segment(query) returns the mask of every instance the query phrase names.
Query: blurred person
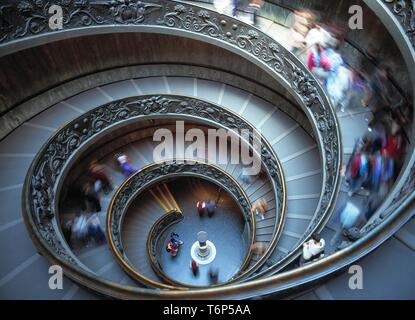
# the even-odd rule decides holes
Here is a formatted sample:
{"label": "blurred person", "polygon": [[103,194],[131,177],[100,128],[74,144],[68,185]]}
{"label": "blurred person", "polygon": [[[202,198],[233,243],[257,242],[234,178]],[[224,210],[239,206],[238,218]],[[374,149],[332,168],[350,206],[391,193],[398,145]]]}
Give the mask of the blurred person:
{"label": "blurred person", "polygon": [[312,238],[308,241],[303,244],[303,252],[300,258],[300,266],[304,264],[315,260],[324,257],[325,248],[326,244],[324,238],[323,240],[319,234],[313,234]]}
{"label": "blurred person", "polygon": [[385,151],[387,155],[396,161],[399,160],[402,154],[404,144],[402,134],[402,128],[399,123],[395,120],[391,120],[390,123],[389,133],[386,139],[386,143],[384,147],[384,151]]}
{"label": "blurred person", "polygon": [[208,273],[211,285],[216,285],[218,283],[219,277],[219,270],[218,268],[210,267]]}
{"label": "blurred person", "polygon": [[96,243],[101,243],[105,242],[105,234],[103,229],[102,229],[99,217],[97,214],[93,214],[88,218],[87,223],[88,233],[89,237],[90,237],[95,240]]}
{"label": "blurred person", "polygon": [[95,243],[100,244],[105,242],[105,233],[101,226],[99,216],[95,214],[90,215],[82,214],[77,216],[65,225],[70,228],[70,243],[76,247],[88,244],[90,240],[94,240]]}
{"label": "blurred person", "polygon": [[367,181],[369,177],[369,160],[367,156],[364,151],[365,143],[363,139],[359,139],[356,144],[355,150],[352,155],[350,162],[348,166],[346,178],[346,184],[349,189],[348,196],[352,197],[354,193],[361,189],[362,187]]}
{"label": "blurred person", "polygon": [[103,193],[108,193],[112,191],[113,187],[111,182],[107,174],[106,173],[105,166],[100,164],[99,163],[95,158],[94,160],[92,160],[88,168],[88,175],[95,180],[95,185],[96,185],[98,181],[100,183],[100,187],[95,187],[95,191],[99,192],[101,188],[105,192]]}
{"label": "blurred person", "polygon": [[71,224],[71,236],[70,241],[73,246],[77,247],[83,245],[88,234],[87,217],[84,215],[77,215],[73,220]]}
{"label": "blurred person", "polygon": [[[233,1],[231,0],[214,0],[213,2],[214,6],[216,9],[220,14],[224,14],[227,10],[232,3],[233,5]],[[233,14],[233,11],[232,12]]]}
{"label": "blurred person", "polygon": [[215,213],[216,205],[217,207],[216,201],[212,200],[208,200],[206,204],[206,208],[207,212],[209,218],[213,217],[213,216]]}
{"label": "blurred person", "polygon": [[304,50],[306,49],[306,36],[309,32],[312,24],[313,16],[311,12],[303,10],[295,10],[294,13],[294,20],[292,25],[290,29],[292,42],[291,44],[292,48],[291,50],[294,54],[298,55]]}
{"label": "blurred person", "polygon": [[263,4],[263,0],[250,0],[249,5],[249,7],[252,13],[252,23],[255,27],[256,26],[258,21],[257,20],[257,16],[258,12],[261,8]]}
{"label": "blurred person", "polygon": [[200,217],[202,217],[207,211],[207,205],[205,201],[198,201],[196,205],[197,210]]}
{"label": "blurred person", "polygon": [[172,239],[169,239],[166,246],[166,250],[172,257],[176,257],[178,253],[179,249],[179,247],[173,244],[171,240]]}
{"label": "blurred person", "polygon": [[324,39],[324,28],[319,24],[315,24],[308,32],[304,40],[307,49],[308,49],[313,46],[321,43]]}
{"label": "blurred person", "polygon": [[405,149],[404,139],[401,133],[399,133],[395,135],[391,135],[388,139],[388,142],[386,151],[391,162],[392,160],[393,162],[393,175],[392,180],[393,180],[397,179],[403,165],[405,158],[403,156]]}
{"label": "blurred person", "polygon": [[335,246],[337,243],[343,231],[344,231],[348,230],[356,225],[360,218],[361,214],[361,212],[359,208],[350,200],[346,203],[346,204],[342,211],[340,213],[340,225],[337,232],[336,233],[330,242],[331,246]]}
{"label": "blurred person", "polygon": [[339,108],[343,112],[349,103],[353,81],[353,73],[346,65],[342,57],[338,51],[341,41],[337,35],[319,26],[310,31],[308,39],[306,38],[308,42],[307,64],[308,68],[322,83],[326,87],[328,95],[334,105],[335,108]]}
{"label": "blurred person", "polygon": [[91,181],[85,181],[82,186],[81,190],[83,197],[83,203],[82,210],[87,211],[85,210],[89,210],[90,205],[92,205],[92,211],[96,212],[100,212],[102,209],[99,196],[97,192],[95,191],[94,186],[93,186]]}
{"label": "blurred person", "polygon": [[256,176],[249,174],[249,168],[243,168],[241,172],[241,181],[246,184],[249,185],[255,182]]}
{"label": "blurred person", "polygon": [[140,170],[132,165],[130,160],[126,155],[122,154],[117,154],[115,157],[117,163],[123,175],[127,178],[131,176],[133,174],[139,171]]}
{"label": "blurred person", "polygon": [[235,17],[237,16],[237,13],[239,5],[239,0],[232,0],[232,16]]}
{"label": "blurred person", "polygon": [[394,179],[395,175],[395,162],[393,158],[391,157],[385,152],[385,153],[383,156],[383,163],[384,165],[381,180],[382,178],[382,183],[384,183],[388,184]]}
{"label": "blurred person", "polygon": [[252,204],[251,212],[261,219],[262,220],[266,219],[265,218],[265,214],[268,208],[268,204],[266,200],[263,198],[261,198],[254,202],[253,206]]}
{"label": "blurred person", "polygon": [[382,183],[378,191],[376,192],[371,192],[371,193],[367,200],[365,207],[364,216],[367,222],[368,221],[369,221],[375,212],[380,206],[386,197],[389,190],[387,183]]}
{"label": "blurred person", "polygon": [[341,55],[337,50],[339,45],[339,40],[330,35],[330,39],[326,43],[324,42],[324,47],[320,54],[320,58],[319,65],[326,73],[319,73],[324,75],[321,79],[327,90],[327,92],[335,108],[340,108],[343,113],[348,104],[349,96],[352,86],[352,74],[346,65]]}
{"label": "blurred person", "polygon": [[269,245],[263,242],[257,242],[252,245],[251,246],[251,250],[256,254],[260,256],[263,256],[267,250]]}
{"label": "blurred person", "polygon": [[170,234],[170,238],[167,243],[166,250],[172,257],[176,257],[179,251],[180,247],[184,244],[182,240],[181,242],[180,236],[176,233],[173,232]]}
{"label": "blurred person", "polygon": [[310,40],[310,45],[307,51],[307,57],[306,62],[308,69],[318,77],[323,82],[327,77],[327,72],[322,68],[321,64],[321,60],[322,54],[326,49],[331,47],[335,45],[335,40],[331,34],[326,30],[320,26],[318,39],[314,42]]}
{"label": "blurred person", "polygon": [[333,76],[327,79],[326,87],[329,93],[329,97],[330,97],[335,107],[339,109],[341,112],[345,112],[345,110],[349,105],[351,97],[353,81],[353,75],[351,71],[343,63],[334,72]]}
{"label": "blurred person", "polygon": [[406,127],[410,125],[412,117],[413,110],[409,103],[403,99],[397,103],[393,108],[393,111],[395,119],[401,127]]}
{"label": "blurred person", "polygon": [[170,240],[173,246],[178,247],[182,246],[184,243],[180,238],[179,234],[172,232],[170,235]]}
{"label": "blurred person", "polygon": [[375,113],[375,118],[380,118],[376,115],[382,112],[382,110],[390,108],[391,104],[390,96],[391,96],[389,85],[389,70],[386,66],[379,65],[375,70],[369,77],[368,84],[365,96],[363,100],[363,105],[368,108]]}
{"label": "blurred person", "polygon": [[379,190],[382,180],[381,181],[384,168],[384,159],[382,156],[380,151],[377,151],[372,157],[371,161],[371,165],[372,171],[371,169],[370,184],[370,188],[372,193],[377,193]]}
{"label": "blurred person", "polygon": [[191,267],[192,272],[195,277],[198,276],[199,272],[199,264],[193,259],[192,258],[190,265],[190,269]]}
{"label": "blurred person", "polygon": [[385,125],[380,121],[379,120],[381,119],[373,119],[369,125],[368,130],[368,134],[367,132],[366,136],[370,142],[367,149],[370,154],[373,155],[377,152],[382,150],[386,146],[387,142],[387,131]]}
{"label": "blurred person", "polygon": [[348,109],[360,109],[364,108],[363,101],[366,94],[366,80],[364,76],[360,71],[353,69],[349,67],[349,70],[351,75],[350,90],[348,96],[347,102],[343,106],[343,110],[344,112],[344,107],[348,107]]}
{"label": "blurred person", "polygon": [[70,243],[72,234],[73,219],[70,219],[63,224],[63,228],[62,229],[65,239],[68,243]]}
{"label": "blurred person", "polygon": [[293,34],[294,43],[293,46],[295,46],[295,40],[298,43],[297,48],[293,50],[293,53],[297,55],[303,62],[307,64],[308,53],[311,48],[319,48],[319,45],[324,41],[324,37],[326,33],[324,27],[320,24],[315,22],[316,19],[313,15],[313,19],[310,20],[314,22],[308,25],[307,33],[304,38],[300,38],[301,34],[299,35]]}

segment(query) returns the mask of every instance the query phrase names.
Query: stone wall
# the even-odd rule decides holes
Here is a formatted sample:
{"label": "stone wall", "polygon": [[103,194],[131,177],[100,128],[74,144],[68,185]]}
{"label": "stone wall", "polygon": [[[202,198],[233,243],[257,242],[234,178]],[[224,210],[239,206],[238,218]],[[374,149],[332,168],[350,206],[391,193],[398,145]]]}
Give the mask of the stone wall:
{"label": "stone wall", "polygon": [[30,98],[65,82],[90,74],[108,69],[132,65],[165,63],[170,64],[174,63],[210,67],[236,74],[256,81],[279,92],[284,93],[285,91],[280,85],[257,66],[235,54],[213,45],[176,36],[134,33],[112,34],[90,36],[68,39],[17,52],[0,59],[0,109],[1,115]]}

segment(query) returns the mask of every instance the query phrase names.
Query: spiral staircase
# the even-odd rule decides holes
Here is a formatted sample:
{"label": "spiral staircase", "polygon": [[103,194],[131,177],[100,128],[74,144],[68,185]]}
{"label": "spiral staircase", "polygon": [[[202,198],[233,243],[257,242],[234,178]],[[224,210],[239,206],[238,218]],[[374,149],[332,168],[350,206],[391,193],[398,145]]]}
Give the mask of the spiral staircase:
{"label": "spiral staircase", "polygon": [[[348,198],[340,172],[352,153],[355,139],[367,131],[367,110],[352,110],[337,114],[322,87],[302,62],[289,51],[284,42],[285,19],[301,1],[267,1],[258,27],[250,26],[241,20],[216,12],[211,4],[186,1],[60,1],[64,16],[62,30],[50,30],[48,1],[22,1],[5,1],[0,7],[1,122],[0,131],[0,198],[3,208],[0,218],[0,298],[6,299],[232,299],[273,298],[296,299],[334,299],[415,298],[414,274],[415,226],[413,222],[415,181],[412,125],[406,129],[408,144],[403,168],[391,191],[371,219],[361,226],[358,237],[352,241],[342,235],[342,247],[327,246],[325,258],[303,266],[297,265],[303,244],[316,232],[328,240],[338,231],[337,214]],[[378,42],[389,41],[391,58],[396,59],[398,73],[390,81],[398,93],[412,104],[415,66],[414,33],[415,9],[410,1],[361,0],[361,5],[384,34]],[[153,138],[158,128],[170,129],[174,139],[183,134],[175,125],[182,122],[184,130],[197,128],[202,134],[212,130],[249,130],[249,136],[239,140],[261,161],[261,173],[248,183],[243,174],[244,167],[232,161],[230,146],[226,161],[205,161],[212,149],[203,156],[185,153],[192,141],[174,145],[174,154],[182,155],[165,163],[153,157],[158,143]],[[106,233],[105,243],[80,246],[64,236],[64,223],[83,212],[81,201],[71,193],[71,187],[79,183],[93,158],[104,164],[114,189],[101,197],[102,208],[98,215]],[[192,278],[187,254],[200,228],[206,229],[217,246],[216,266],[220,268],[220,282],[209,285],[203,265],[199,279]],[[168,234],[179,230],[185,246],[175,261],[164,250]],[[344,50],[354,58],[367,59],[364,36],[347,40]],[[218,199],[217,213],[211,219],[198,217],[195,207],[197,200]],[[350,290],[348,267],[356,264],[363,266],[365,290]],[[139,170],[127,179],[116,167],[114,154],[125,153]],[[62,289],[50,290],[50,265],[59,265],[65,274]],[[263,220],[251,213],[251,205],[263,197],[269,204]],[[261,149],[256,148],[253,137],[255,131],[261,136]],[[251,249],[253,244],[263,244],[266,249],[260,254]],[[323,1],[309,1],[308,5],[324,10]],[[356,194],[356,202],[363,206],[366,194]]]}

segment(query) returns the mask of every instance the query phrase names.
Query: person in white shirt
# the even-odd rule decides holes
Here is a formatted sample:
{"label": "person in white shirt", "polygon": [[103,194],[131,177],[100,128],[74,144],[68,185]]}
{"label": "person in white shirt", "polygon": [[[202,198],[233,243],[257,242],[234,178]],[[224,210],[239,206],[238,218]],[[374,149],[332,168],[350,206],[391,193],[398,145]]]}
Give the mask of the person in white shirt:
{"label": "person in white shirt", "polygon": [[319,234],[314,234],[311,239],[303,244],[303,253],[301,257],[300,264],[301,265],[305,263],[310,262],[318,258],[321,258],[323,254],[324,256],[325,244],[325,240],[321,238]]}
{"label": "person in white shirt", "polygon": [[214,0],[214,5],[217,11],[222,14],[226,13],[227,9],[229,9],[232,2],[230,1],[232,0]]}

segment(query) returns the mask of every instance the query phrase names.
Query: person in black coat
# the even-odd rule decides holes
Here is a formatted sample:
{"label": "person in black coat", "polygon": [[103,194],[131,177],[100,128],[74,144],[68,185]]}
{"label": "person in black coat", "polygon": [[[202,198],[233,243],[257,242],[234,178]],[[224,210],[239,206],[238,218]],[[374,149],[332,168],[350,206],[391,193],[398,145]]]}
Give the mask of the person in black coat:
{"label": "person in black coat", "polygon": [[217,203],[213,200],[208,200],[206,204],[206,208],[208,216],[211,217],[215,214],[216,204]]}

